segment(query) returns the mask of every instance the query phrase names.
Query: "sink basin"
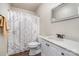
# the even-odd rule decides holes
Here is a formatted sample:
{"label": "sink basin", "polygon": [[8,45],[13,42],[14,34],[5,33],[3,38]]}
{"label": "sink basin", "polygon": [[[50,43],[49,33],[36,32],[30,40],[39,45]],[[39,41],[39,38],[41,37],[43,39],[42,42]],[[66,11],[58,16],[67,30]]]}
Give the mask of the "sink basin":
{"label": "sink basin", "polygon": [[47,36],[47,39],[51,39],[58,40],[64,40],[62,38],[58,38],[54,36]]}
{"label": "sink basin", "polygon": [[58,39],[54,36],[47,36],[48,39]]}

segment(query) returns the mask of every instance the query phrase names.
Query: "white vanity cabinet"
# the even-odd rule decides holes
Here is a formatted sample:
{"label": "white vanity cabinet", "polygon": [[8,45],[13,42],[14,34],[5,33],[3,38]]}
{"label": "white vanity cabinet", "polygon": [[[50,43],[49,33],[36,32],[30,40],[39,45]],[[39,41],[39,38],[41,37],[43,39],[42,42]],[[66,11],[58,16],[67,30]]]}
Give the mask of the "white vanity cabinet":
{"label": "white vanity cabinet", "polygon": [[76,54],[64,48],[62,48],[62,47],[50,42],[45,40],[45,39],[42,38],[39,40],[41,44],[41,52],[42,56],[78,56]]}
{"label": "white vanity cabinet", "polygon": [[55,56],[59,55],[57,49],[58,48],[56,48],[51,45],[47,43],[46,44],[48,48],[47,55],[50,56]]}
{"label": "white vanity cabinet", "polygon": [[40,41],[41,45],[41,52],[43,56],[46,56],[47,54],[47,46],[45,44],[47,43],[41,39]]}
{"label": "white vanity cabinet", "polygon": [[48,44],[50,43],[42,39],[40,39],[41,47],[41,52],[42,56],[54,56],[58,55],[57,52],[56,48],[51,46],[51,44]]}

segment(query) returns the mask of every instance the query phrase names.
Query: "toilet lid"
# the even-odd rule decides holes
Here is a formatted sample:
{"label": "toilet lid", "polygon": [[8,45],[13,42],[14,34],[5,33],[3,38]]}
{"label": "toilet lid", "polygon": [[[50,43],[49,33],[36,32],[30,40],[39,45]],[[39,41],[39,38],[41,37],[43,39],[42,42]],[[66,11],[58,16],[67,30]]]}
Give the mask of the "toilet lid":
{"label": "toilet lid", "polygon": [[40,43],[38,42],[31,42],[27,45],[40,45]]}

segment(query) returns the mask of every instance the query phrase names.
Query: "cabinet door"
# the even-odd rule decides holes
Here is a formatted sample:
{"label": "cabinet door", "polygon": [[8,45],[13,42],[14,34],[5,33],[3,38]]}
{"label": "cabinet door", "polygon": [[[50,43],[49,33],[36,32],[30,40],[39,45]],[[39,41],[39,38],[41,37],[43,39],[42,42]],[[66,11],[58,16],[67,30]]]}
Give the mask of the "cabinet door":
{"label": "cabinet door", "polygon": [[57,56],[58,54],[58,53],[57,49],[53,46],[49,45],[51,44],[46,44],[47,46],[47,55],[50,56]]}
{"label": "cabinet door", "polygon": [[56,55],[59,56],[74,56],[78,55],[68,50],[58,46],[54,44],[50,44],[53,45],[50,47],[54,47],[56,52]]}
{"label": "cabinet door", "polygon": [[43,39],[41,41],[41,46],[42,54],[46,56],[57,56],[58,54],[57,48],[52,44],[49,42]]}
{"label": "cabinet door", "polygon": [[42,56],[46,56],[47,54],[47,45],[46,47],[44,39],[40,38],[39,37],[39,41],[41,44],[41,52]]}
{"label": "cabinet door", "polygon": [[54,45],[49,42],[44,40],[45,39],[40,39],[39,41],[41,44],[41,52],[42,56],[59,56],[60,54],[59,55],[60,51],[59,53],[57,49],[55,46],[56,45]]}
{"label": "cabinet door", "polygon": [[76,54],[72,52],[62,48],[59,49],[60,51],[61,56],[78,56]]}
{"label": "cabinet door", "polygon": [[43,42],[41,46],[41,51],[42,55],[47,56],[48,54],[48,48],[47,47]]}

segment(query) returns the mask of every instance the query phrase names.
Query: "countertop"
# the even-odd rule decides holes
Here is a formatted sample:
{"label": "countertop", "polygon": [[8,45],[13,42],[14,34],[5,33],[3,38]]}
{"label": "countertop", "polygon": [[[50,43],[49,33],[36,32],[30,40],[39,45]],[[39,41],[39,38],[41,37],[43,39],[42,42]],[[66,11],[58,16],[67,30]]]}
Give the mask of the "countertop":
{"label": "countertop", "polygon": [[51,38],[53,39],[46,37],[48,36],[41,36],[40,34],[40,38],[44,38],[43,39],[55,44],[67,49],[79,55],[79,42],[67,39],[59,39],[59,40],[55,38]]}

